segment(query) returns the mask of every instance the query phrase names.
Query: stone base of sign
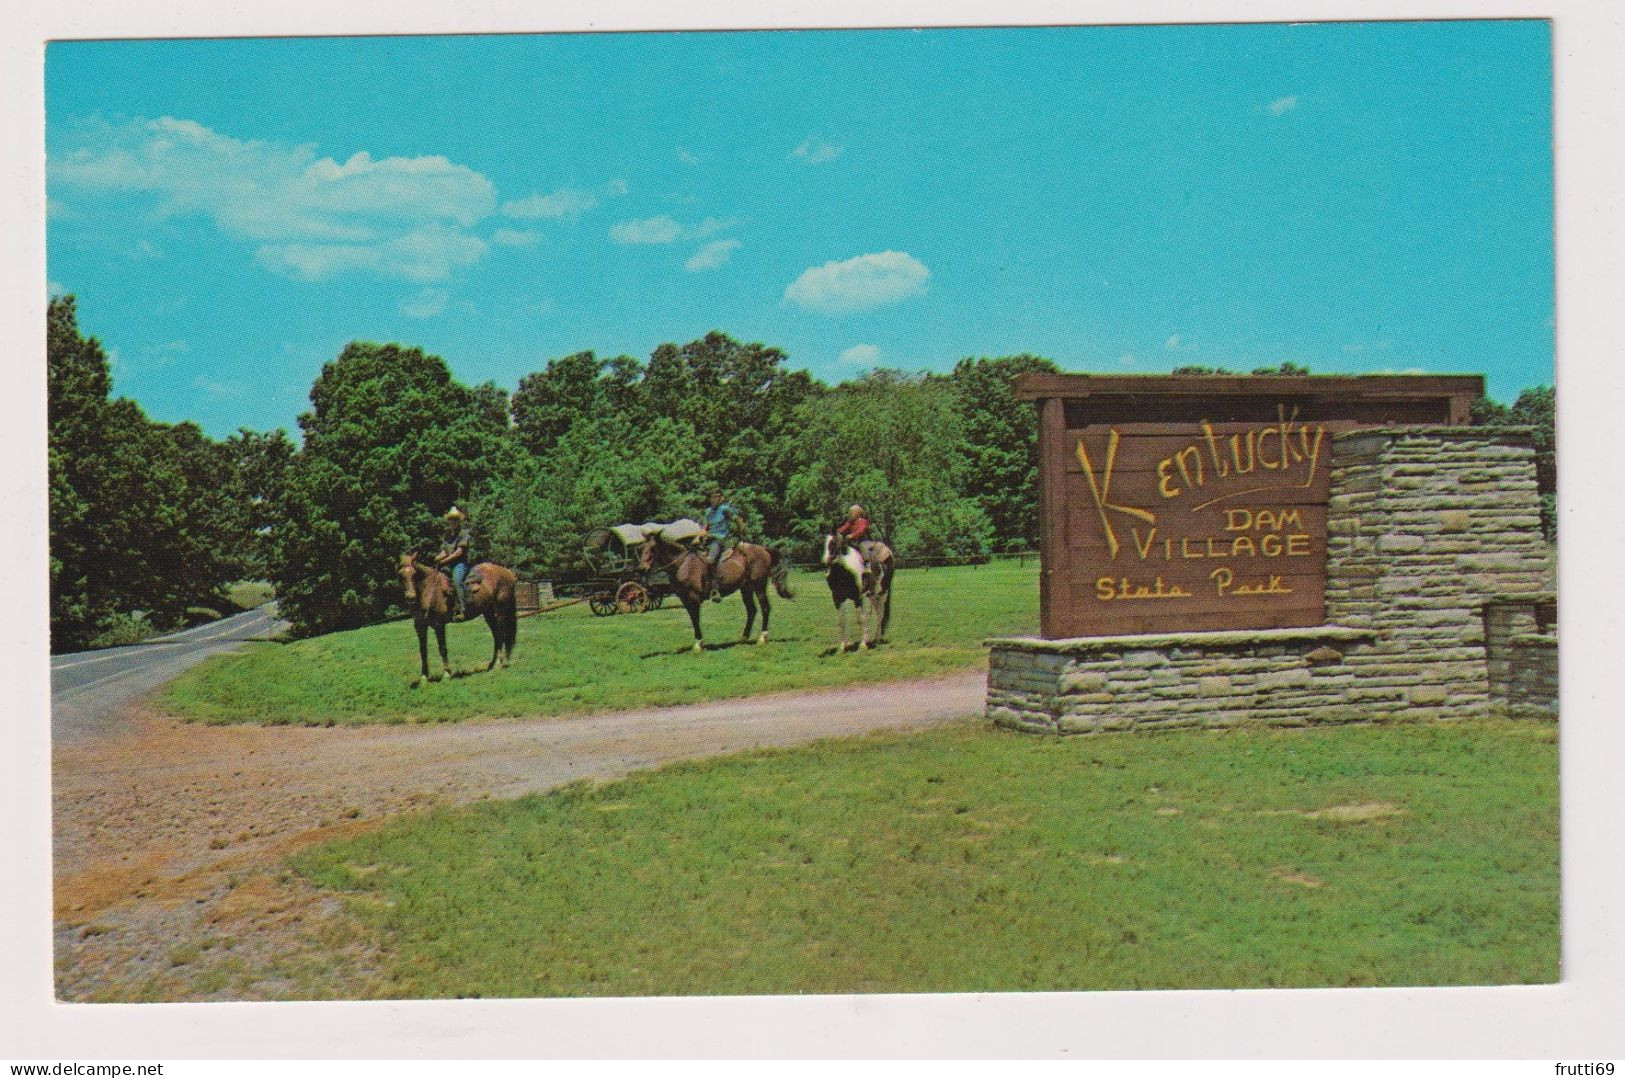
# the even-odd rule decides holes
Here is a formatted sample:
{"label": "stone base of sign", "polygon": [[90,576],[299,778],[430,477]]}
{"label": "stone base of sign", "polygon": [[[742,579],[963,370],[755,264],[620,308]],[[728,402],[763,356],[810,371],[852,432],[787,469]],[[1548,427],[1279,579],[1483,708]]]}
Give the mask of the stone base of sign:
{"label": "stone base of sign", "polygon": [[[1358,721],[1459,719],[1484,715],[1500,708],[1491,673],[1505,677],[1508,714],[1555,713],[1555,641],[1495,612],[1509,600],[1534,610],[1544,596],[1547,550],[1540,531],[1532,445],[1527,431],[1513,428],[1401,427],[1358,429],[1334,435],[1327,520],[1326,624],[1319,627],[1061,639],[1007,638],[992,639],[986,715],[1000,726],[1063,733],[1265,724],[1297,726]],[[1486,648],[1486,628],[1497,637],[1505,620],[1507,649]]]}
{"label": "stone base of sign", "polygon": [[1558,715],[1558,663],[1557,636],[1553,634],[1527,634],[1513,637],[1510,641],[1511,649],[1510,674],[1506,689],[1505,713],[1511,718],[1530,719],[1556,719]]}
{"label": "stone base of sign", "polygon": [[986,716],[999,725],[1036,732],[1069,733],[1247,725],[1300,726],[1368,721],[1374,718],[1464,718],[1476,713],[1473,704],[1453,700],[1429,680],[1425,667],[1386,650],[1379,631],[1336,626],[1316,628],[1209,632],[1045,640],[1034,637],[997,638],[984,642],[991,649]]}

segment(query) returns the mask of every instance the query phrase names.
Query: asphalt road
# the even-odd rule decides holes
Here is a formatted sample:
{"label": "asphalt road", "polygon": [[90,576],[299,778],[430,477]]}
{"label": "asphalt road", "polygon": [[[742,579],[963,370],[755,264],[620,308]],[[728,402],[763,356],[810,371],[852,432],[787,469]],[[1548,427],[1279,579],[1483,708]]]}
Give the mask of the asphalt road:
{"label": "asphalt road", "polygon": [[273,604],[250,611],[129,646],[52,656],[51,665],[52,701],[52,736],[55,743],[106,734],[115,728],[121,707],[207,658],[239,648],[248,641],[270,637],[286,626],[275,617]]}

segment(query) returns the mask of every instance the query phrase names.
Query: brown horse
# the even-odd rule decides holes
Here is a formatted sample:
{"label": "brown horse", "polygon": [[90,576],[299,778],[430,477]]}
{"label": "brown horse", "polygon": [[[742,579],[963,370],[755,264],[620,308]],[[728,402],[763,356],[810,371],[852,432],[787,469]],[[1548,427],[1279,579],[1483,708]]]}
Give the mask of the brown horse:
{"label": "brown horse", "polygon": [[[761,603],[762,627],[757,644],[767,643],[770,614],[769,582],[785,600],[795,597],[787,585],[787,568],[778,552],[761,545],[741,542],[723,556],[716,571],[718,592],[724,596],[738,590],[748,611],[742,639],[749,640],[755,619],[757,602]],[[639,554],[639,567],[645,573],[663,570],[669,578],[673,591],[689,614],[694,632],[694,653],[702,652],[700,608],[711,591],[712,568],[707,558],[695,549],[672,542],[656,531],[648,533]]]}
{"label": "brown horse", "polygon": [[[445,676],[451,676],[445,633],[446,623],[454,619],[456,608],[455,588],[449,576],[432,565],[418,564],[416,553],[401,554],[398,573],[401,577],[419,643],[421,679],[430,679],[428,667],[427,632],[430,627],[434,629]],[[493,636],[493,655],[485,670],[490,671],[500,661],[503,668],[509,665],[517,631],[515,576],[510,570],[489,561],[472,567],[465,581],[467,618],[482,613]]]}
{"label": "brown horse", "polygon": [[[889,626],[895,558],[889,546],[877,540],[870,542],[870,555],[860,579],[856,559],[846,538],[838,533],[829,533],[825,537],[822,559],[833,601],[837,611],[841,637],[839,651],[844,654],[848,649],[846,604],[851,603],[857,613],[860,650],[869,648],[883,637]],[[865,616],[866,602],[870,617]]]}

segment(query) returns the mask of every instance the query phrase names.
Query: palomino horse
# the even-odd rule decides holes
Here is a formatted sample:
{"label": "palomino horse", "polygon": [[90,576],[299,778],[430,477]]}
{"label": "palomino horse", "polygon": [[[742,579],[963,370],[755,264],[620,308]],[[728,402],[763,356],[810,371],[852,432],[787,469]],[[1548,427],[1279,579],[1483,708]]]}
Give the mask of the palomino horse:
{"label": "palomino horse", "polygon": [[[418,563],[416,553],[401,554],[398,572],[402,580],[419,644],[422,679],[429,679],[427,640],[428,628],[434,629],[445,676],[451,676],[445,632],[445,625],[455,617],[456,605],[455,590],[450,577],[433,566]],[[510,570],[490,562],[484,562],[472,567],[465,581],[467,615],[483,614],[493,637],[493,653],[487,672],[501,662],[503,668],[509,665],[517,631],[515,576]]]}
{"label": "palomino horse", "polygon": [[[871,556],[866,565],[867,571],[860,574],[858,558],[842,535],[826,534],[822,559],[834,604],[837,610],[841,637],[840,652],[848,651],[846,604],[851,602],[857,613],[861,649],[866,649],[883,637],[889,625],[892,582],[895,566],[892,552],[886,544],[871,540]],[[872,612],[878,614],[878,626],[871,637],[869,630],[872,620],[865,617],[865,599]]]}
{"label": "palomino horse", "polygon": [[[761,545],[741,542],[723,556],[718,569],[718,590],[724,596],[739,590],[748,614],[741,639],[749,640],[755,619],[757,602],[761,603],[762,627],[757,644],[767,643],[770,613],[768,586],[770,582],[782,598],[790,599],[794,597],[786,582],[787,570],[778,552]],[[673,591],[689,614],[694,632],[694,653],[702,652],[700,609],[711,590],[711,564],[698,550],[672,542],[657,531],[648,531],[638,559],[641,572],[664,571],[670,580]]]}

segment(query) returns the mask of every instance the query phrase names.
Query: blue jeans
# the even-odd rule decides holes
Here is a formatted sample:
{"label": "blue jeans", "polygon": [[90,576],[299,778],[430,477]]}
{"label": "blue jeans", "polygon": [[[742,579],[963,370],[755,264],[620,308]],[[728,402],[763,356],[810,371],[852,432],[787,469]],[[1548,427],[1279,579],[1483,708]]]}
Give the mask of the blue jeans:
{"label": "blue jeans", "polygon": [[460,608],[466,605],[467,596],[465,582],[468,571],[466,563],[460,561],[451,566],[451,575],[457,594],[458,604]]}

